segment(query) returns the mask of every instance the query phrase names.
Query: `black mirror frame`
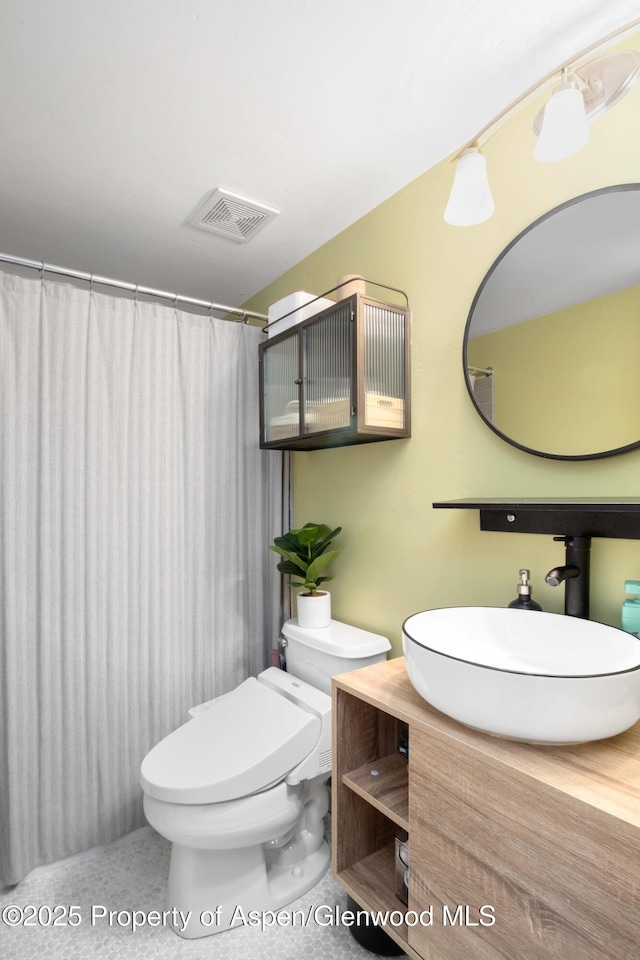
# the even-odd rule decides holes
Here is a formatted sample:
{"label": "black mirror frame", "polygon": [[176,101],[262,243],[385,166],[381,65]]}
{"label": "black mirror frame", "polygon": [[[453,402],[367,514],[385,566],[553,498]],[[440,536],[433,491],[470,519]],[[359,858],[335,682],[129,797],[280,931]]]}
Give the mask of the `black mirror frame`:
{"label": "black mirror frame", "polygon": [[633,182],[600,188],[575,197],[551,209],[524,228],[500,253],[484,277],[474,297],[468,314],[463,337],[463,349],[462,353],[463,371],[467,391],[475,409],[482,420],[496,435],[510,445],[524,452],[541,458],[565,461],[578,461],[602,459],[640,448],[640,438],[634,443],[609,450],[587,454],[569,455],[550,453],[534,449],[520,443],[505,434],[486,418],[476,400],[468,374],[467,348],[471,323],[475,309],[485,287],[497,267],[513,247],[527,234],[543,222],[561,211],[589,198],[610,193],[634,190],[640,192],[640,183]]}

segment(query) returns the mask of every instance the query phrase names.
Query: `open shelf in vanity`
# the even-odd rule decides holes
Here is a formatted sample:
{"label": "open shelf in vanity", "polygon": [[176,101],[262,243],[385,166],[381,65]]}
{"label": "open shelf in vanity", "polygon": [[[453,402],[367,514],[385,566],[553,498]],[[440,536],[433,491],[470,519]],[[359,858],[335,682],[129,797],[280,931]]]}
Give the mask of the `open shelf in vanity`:
{"label": "open shelf in vanity", "polygon": [[368,761],[353,771],[342,776],[343,783],[403,829],[408,832],[408,784],[407,761],[404,756],[397,752],[372,761]]}
{"label": "open shelf in vanity", "polygon": [[[334,688],[333,727],[333,746],[334,766],[332,782],[333,838],[333,872],[346,891],[364,909],[370,911],[398,910],[404,913],[407,907],[396,894],[395,837],[406,839],[409,826],[408,761],[398,750],[399,742],[407,737],[407,721],[376,704],[375,695],[369,700],[355,697],[336,684]],[[408,943],[408,930],[405,923],[384,929],[411,957],[416,958]]]}

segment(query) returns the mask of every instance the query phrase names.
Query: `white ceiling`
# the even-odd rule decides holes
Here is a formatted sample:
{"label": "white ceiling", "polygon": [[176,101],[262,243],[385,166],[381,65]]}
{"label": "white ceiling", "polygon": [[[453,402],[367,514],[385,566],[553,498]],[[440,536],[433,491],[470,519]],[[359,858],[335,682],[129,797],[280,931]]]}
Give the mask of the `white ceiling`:
{"label": "white ceiling", "polygon": [[[2,0],[0,11],[1,58],[0,251],[224,303],[238,304],[472,137],[506,105],[560,63],[640,14],[639,0],[388,0],[43,0]],[[218,185],[277,208],[281,215],[245,245],[195,229],[187,221]]]}

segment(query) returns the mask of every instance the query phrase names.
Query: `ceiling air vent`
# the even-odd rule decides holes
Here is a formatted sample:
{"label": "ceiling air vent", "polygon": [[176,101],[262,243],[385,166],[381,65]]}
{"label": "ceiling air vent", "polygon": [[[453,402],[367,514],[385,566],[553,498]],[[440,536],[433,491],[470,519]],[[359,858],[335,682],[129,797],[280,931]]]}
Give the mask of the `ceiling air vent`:
{"label": "ceiling air vent", "polygon": [[192,225],[239,242],[247,242],[260,230],[279,214],[278,210],[218,187],[190,221]]}

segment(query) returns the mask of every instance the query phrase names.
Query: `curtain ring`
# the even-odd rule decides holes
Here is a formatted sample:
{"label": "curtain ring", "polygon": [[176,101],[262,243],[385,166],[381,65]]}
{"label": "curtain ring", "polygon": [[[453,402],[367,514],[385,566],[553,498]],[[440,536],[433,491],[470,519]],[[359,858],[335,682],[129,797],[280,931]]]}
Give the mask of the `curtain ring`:
{"label": "curtain ring", "polygon": [[90,295],[93,295],[94,291],[94,275],[92,272],[90,276],[89,287]]}
{"label": "curtain ring", "polygon": [[46,261],[42,260],[39,269],[40,277],[41,281],[44,281],[45,266],[45,262]]}
{"label": "curtain ring", "polygon": [[241,322],[248,326],[249,323],[249,318],[246,312],[244,310],[242,314],[242,318]]}
{"label": "curtain ring", "polygon": [[139,284],[136,284],[133,299],[136,304],[138,300],[138,298]]}

